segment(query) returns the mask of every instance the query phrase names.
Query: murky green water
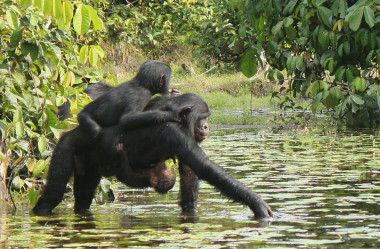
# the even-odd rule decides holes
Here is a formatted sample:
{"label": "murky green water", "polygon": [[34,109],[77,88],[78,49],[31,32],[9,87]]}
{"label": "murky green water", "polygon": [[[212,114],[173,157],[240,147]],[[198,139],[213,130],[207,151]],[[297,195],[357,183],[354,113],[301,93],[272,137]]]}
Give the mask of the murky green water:
{"label": "murky green water", "polygon": [[71,201],[67,200],[55,210],[56,215],[51,217],[36,217],[29,214],[30,206],[20,206],[14,214],[10,207],[0,206],[0,247],[7,248],[23,247],[32,248],[76,248],[80,247],[107,248],[144,247],[183,248],[234,248],[238,247],[303,248],[315,247],[344,248],[380,248],[380,135],[346,133],[325,135],[288,129],[278,131],[267,129],[242,130],[213,131],[213,135],[203,143],[203,147],[212,159],[251,188],[262,194],[275,212],[275,219],[261,222],[253,220],[249,209],[226,200],[207,183],[201,184],[198,216],[189,218],[180,216],[178,204],[178,184],[166,195],[159,195],[149,190],[139,191],[128,189],[120,185],[115,185],[118,199],[115,203],[91,206],[94,214],[90,217],[80,217],[73,214]]}

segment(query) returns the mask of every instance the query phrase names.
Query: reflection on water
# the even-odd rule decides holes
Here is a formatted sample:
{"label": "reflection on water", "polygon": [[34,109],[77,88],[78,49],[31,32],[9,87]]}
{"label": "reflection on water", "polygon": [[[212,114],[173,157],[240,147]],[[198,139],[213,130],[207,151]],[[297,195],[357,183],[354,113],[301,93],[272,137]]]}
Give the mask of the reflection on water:
{"label": "reflection on water", "polygon": [[244,247],[251,248],[262,247],[285,248],[325,247],[380,248],[380,206],[380,140],[378,135],[344,133],[327,135],[283,129],[279,131],[268,129],[243,129],[239,130],[217,131],[202,145],[211,159],[247,185],[262,195],[276,213],[273,219],[262,221],[253,220],[249,209],[238,204],[232,203],[220,196],[219,192],[203,181],[201,185],[198,215],[193,217],[181,217],[178,205],[178,184],[166,195],[159,195],[150,190],[132,190],[118,184],[114,186],[118,196],[117,202],[91,206],[94,214],[88,217],[75,216],[72,211],[72,200],[65,201],[55,211],[56,215],[48,217],[37,217],[29,214],[30,206],[20,204],[16,213],[12,213],[11,207],[0,206],[0,247],[9,248],[21,247],[32,248],[74,248],[81,247],[106,248],[145,247],[160,246],[166,248],[229,248]]}

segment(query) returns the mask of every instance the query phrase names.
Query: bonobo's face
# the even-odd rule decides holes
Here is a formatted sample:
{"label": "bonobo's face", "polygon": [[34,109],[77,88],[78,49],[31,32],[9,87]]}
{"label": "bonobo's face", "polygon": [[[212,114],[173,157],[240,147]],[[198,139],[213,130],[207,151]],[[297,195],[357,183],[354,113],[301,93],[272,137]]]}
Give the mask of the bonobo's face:
{"label": "bonobo's face", "polygon": [[208,117],[201,119],[197,121],[194,133],[196,141],[198,142],[202,142],[204,140],[208,137],[209,133]]}

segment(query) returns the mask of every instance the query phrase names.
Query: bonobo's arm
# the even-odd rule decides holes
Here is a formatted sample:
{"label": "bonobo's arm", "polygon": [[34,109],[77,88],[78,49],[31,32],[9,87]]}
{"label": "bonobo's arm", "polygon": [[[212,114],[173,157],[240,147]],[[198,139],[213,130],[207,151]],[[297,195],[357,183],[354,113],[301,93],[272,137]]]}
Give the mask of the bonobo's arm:
{"label": "bonobo's arm", "polygon": [[128,130],[141,127],[168,122],[181,122],[180,118],[172,111],[148,110],[150,111],[139,112],[131,114],[126,114],[122,116],[119,123],[124,130]]}
{"label": "bonobo's arm", "polygon": [[218,189],[226,196],[235,201],[247,205],[254,213],[256,218],[265,218],[273,216],[272,212],[269,206],[262,198],[259,194],[253,192],[217,165],[208,159],[208,158],[204,152],[195,141],[192,137],[189,137],[172,124],[168,126],[162,136],[165,136],[166,143],[170,143],[170,147],[181,163],[189,166],[199,178],[205,180]]}

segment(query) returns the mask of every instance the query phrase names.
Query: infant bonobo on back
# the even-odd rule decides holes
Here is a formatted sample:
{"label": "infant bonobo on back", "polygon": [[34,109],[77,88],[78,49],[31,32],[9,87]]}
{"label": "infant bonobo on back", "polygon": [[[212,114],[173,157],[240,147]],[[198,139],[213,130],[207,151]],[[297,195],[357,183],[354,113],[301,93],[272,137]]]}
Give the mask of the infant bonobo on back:
{"label": "infant bonobo on back", "polygon": [[[86,137],[79,140],[90,142],[97,138],[102,127],[114,125],[118,123],[121,116],[128,113],[141,112],[151,99],[152,96],[158,93],[167,94],[169,90],[171,71],[170,67],[165,63],[154,60],[149,60],[142,64],[136,76],[131,80],[121,84],[117,87],[113,88],[92,102],[89,103],[78,115],[79,128],[85,133]],[[161,117],[162,113],[157,114],[157,122],[166,117]],[[80,142],[77,147],[81,147],[83,146]]]}

